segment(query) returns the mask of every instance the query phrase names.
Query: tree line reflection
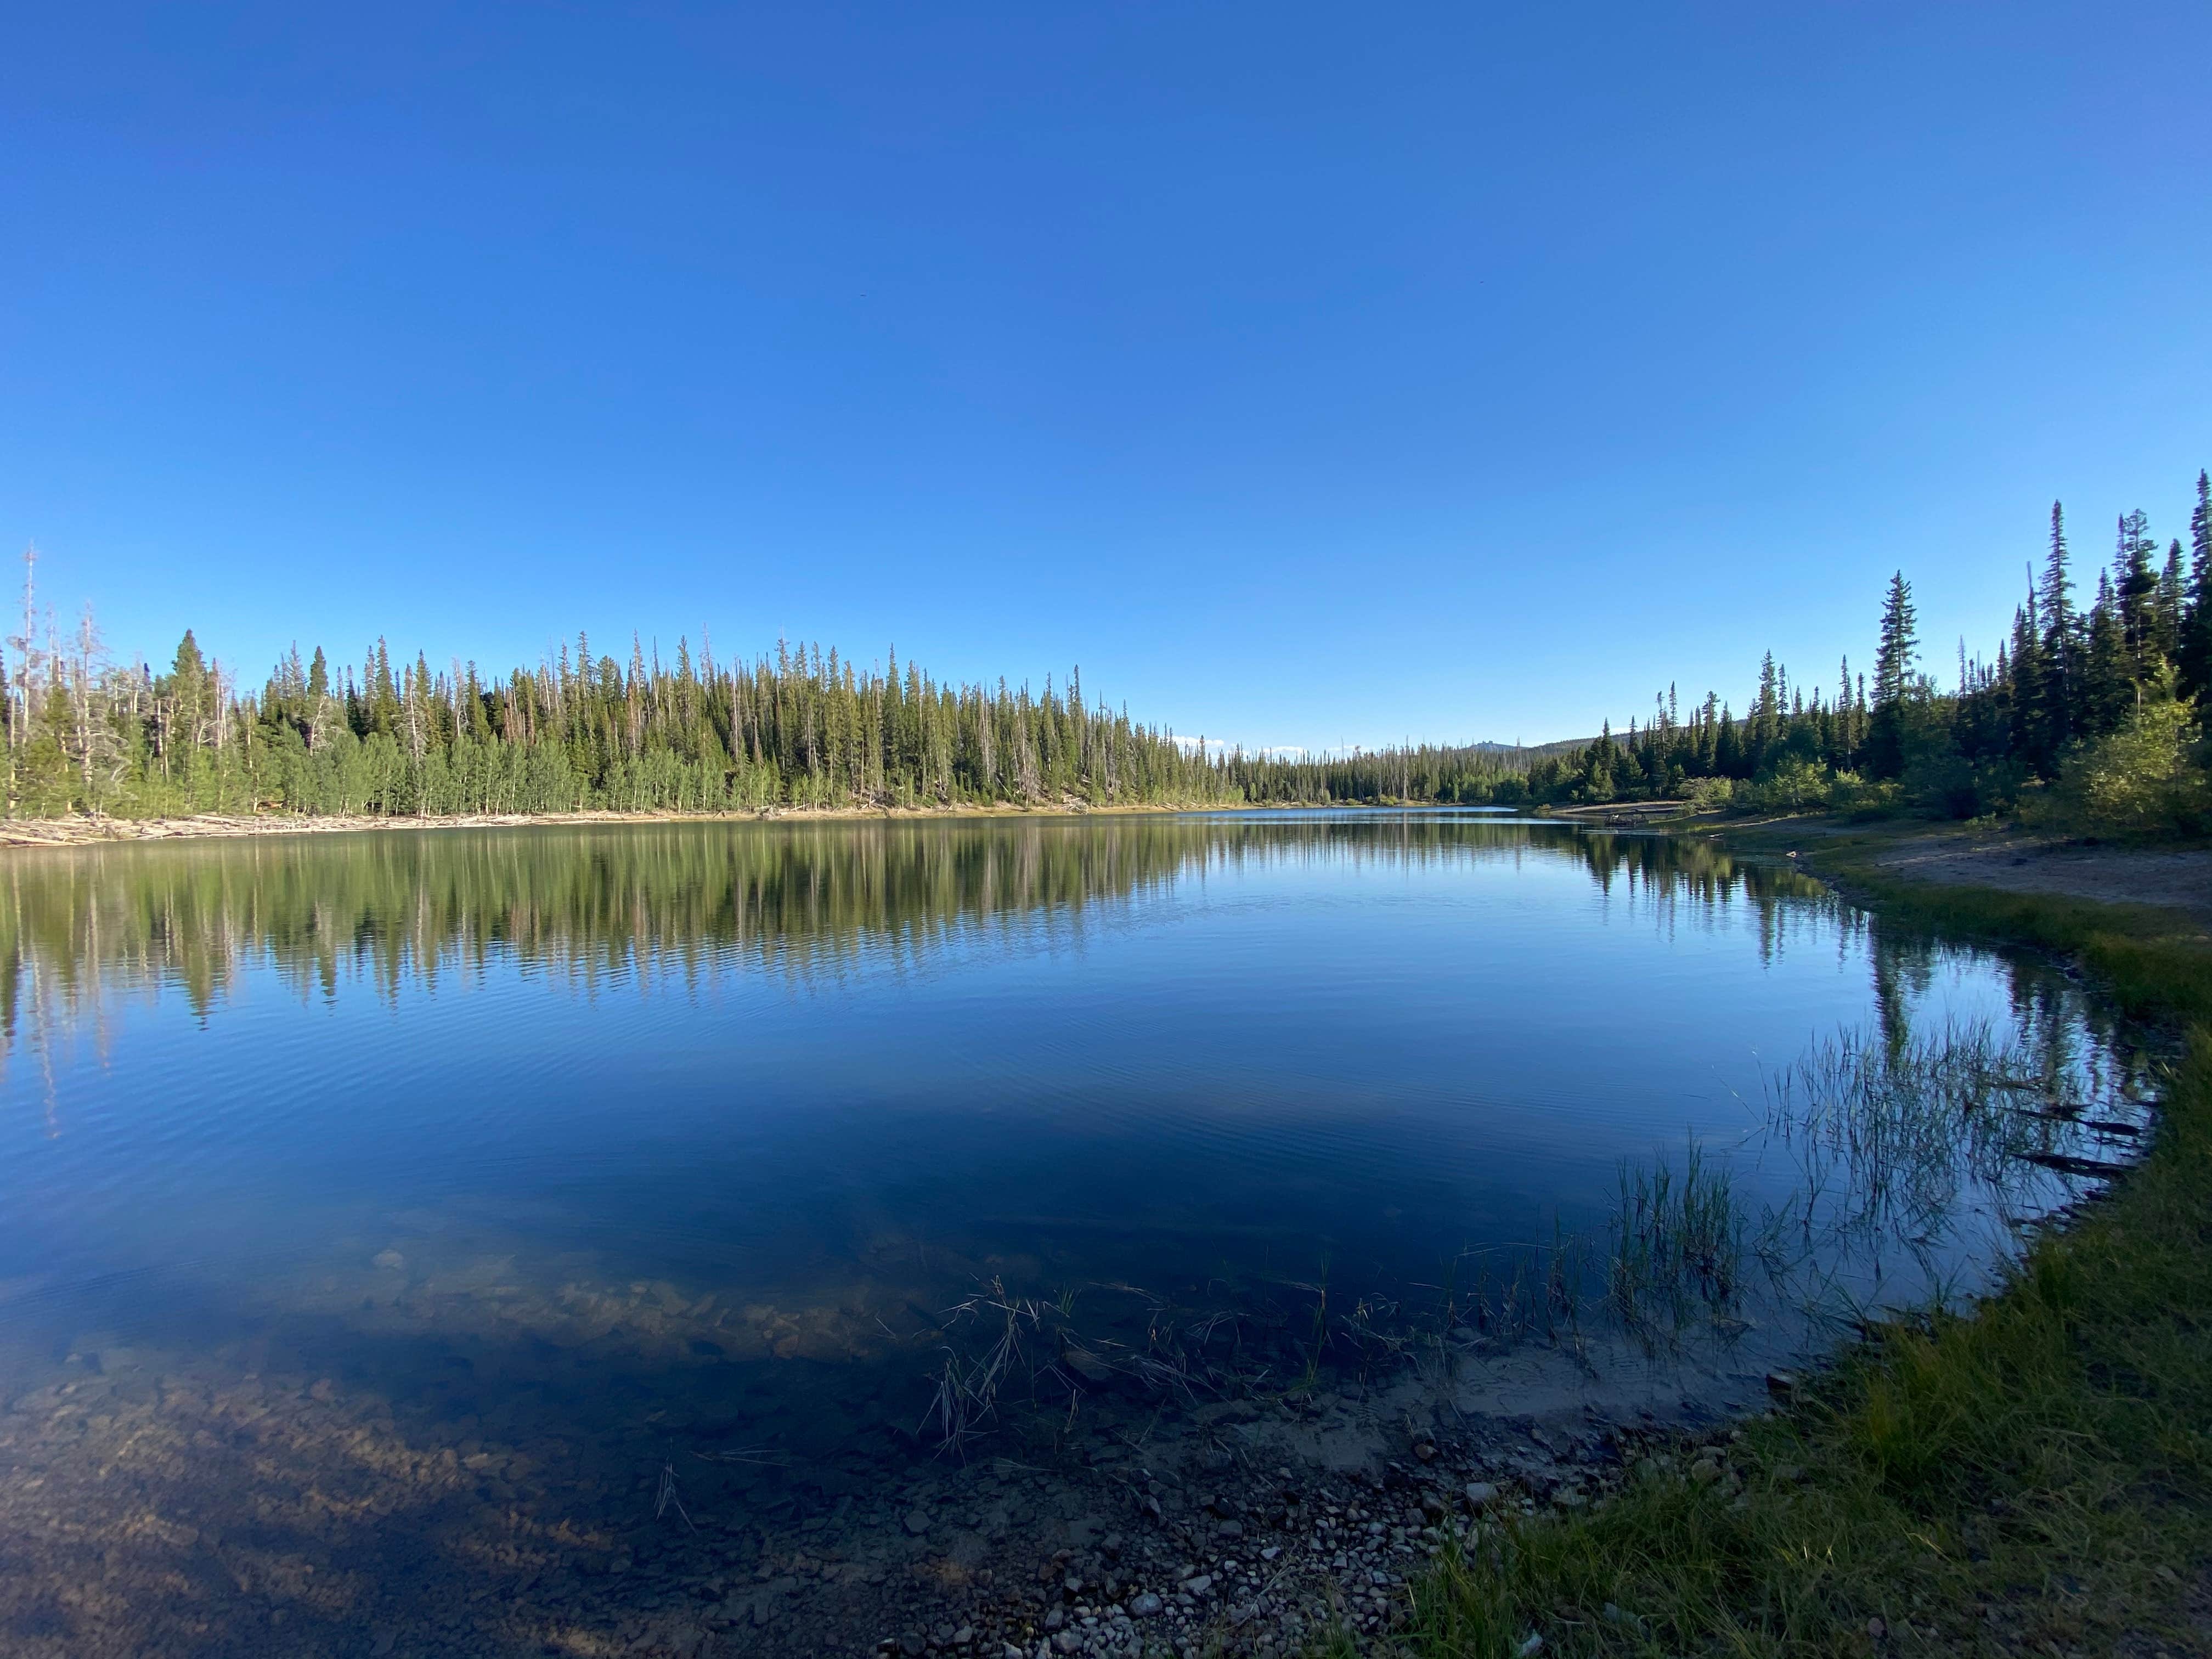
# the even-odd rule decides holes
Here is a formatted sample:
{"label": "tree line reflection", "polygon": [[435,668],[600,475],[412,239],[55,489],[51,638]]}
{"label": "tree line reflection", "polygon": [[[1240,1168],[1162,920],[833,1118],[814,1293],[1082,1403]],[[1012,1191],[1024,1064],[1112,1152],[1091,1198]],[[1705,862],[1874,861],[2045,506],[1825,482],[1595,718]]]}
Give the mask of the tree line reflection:
{"label": "tree line reflection", "polygon": [[[1270,867],[1324,866],[1343,871],[1534,862],[1579,869],[1601,896],[1608,917],[1667,930],[1747,925],[1763,962],[1797,947],[1869,951],[1885,1029],[1900,1041],[1910,1008],[1957,946],[1911,929],[1876,923],[1793,868],[1739,860],[1715,842],[1441,816],[1254,814],[647,825],[379,832],[15,853],[0,878],[0,1039],[15,1048],[30,1016],[46,1025],[99,1019],[108,1000],[173,990],[202,1018],[214,1016],[248,974],[265,969],[302,998],[366,987],[380,996],[504,964],[591,987],[670,974],[694,985],[732,972],[769,972],[803,980],[883,963],[923,964],[956,942],[998,934],[1077,938],[1183,885]],[[2021,963],[2014,966],[2015,1006],[2045,1031],[2058,1027],[2054,976]]]}

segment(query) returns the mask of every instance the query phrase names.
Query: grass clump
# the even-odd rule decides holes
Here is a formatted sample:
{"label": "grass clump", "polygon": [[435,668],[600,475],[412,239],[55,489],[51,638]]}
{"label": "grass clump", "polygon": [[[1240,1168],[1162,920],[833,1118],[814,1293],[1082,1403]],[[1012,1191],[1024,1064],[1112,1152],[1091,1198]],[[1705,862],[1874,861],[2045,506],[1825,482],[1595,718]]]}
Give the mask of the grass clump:
{"label": "grass clump", "polygon": [[1886,919],[1959,923],[2077,952],[2128,1008],[2191,1025],[2148,1158],[2109,1197],[2037,1238],[2002,1289],[1970,1312],[1932,1311],[1881,1325],[1778,1413],[1748,1422],[1726,1444],[1663,1452],[1640,1463],[1619,1495],[1585,1513],[1507,1519],[1453,1547],[1414,1587],[1404,1649],[1428,1659],[1522,1655],[1536,1636],[1547,1655],[1855,1655],[1940,1651],[2054,1654],[2208,1650],[2187,1602],[2212,1551],[2212,958],[2165,917],[2151,930],[2091,903],[1939,888],[1899,892]]}
{"label": "grass clump", "polygon": [[1727,1166],[1710,1164],[1693,1139],[1680,1171],[1663,1163],[1654,1166],[1621,1165],[1607,1273],[1607,1299],[1624,1325],[1633,1330],[1662,1317],[1680,1326],[1698,1305],[1716,1311],[1733,1305],[1737,1293],[1744,1221]]}

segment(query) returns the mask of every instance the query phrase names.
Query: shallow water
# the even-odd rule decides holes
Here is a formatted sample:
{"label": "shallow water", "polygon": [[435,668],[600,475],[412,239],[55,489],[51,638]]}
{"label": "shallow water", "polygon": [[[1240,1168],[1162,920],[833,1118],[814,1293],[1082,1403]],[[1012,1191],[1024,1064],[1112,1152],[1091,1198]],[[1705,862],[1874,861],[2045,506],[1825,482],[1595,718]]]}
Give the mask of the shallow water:
{"label": "shallow water", "polygon": [[[939,1450],[922,1422],[944,1357],[980,1354],[999,1316],[947,1314],[979,1293],[1037,1301],[1036,1342],[1170,1365],[1152,1405],[1419,1367],[1421,1338],[1474,1355],[1571,1343],[1583,1379],[1626,1378],[1640,1398],[1729,1397],[1819,1334],[1815,1313],[1972,1290],[2030,1219],[2078,1190],[2048,1159],[2126,1145],[2134,1066],[2070,982],[2036,963],[1877,926],[1790,869],[1743,866],[1710,846],[1458,814],[1267,814],[928,823],[729,823],[388,833],[16,854],[0,870],[0,1006],[7,1042],[0,1145],[0,1391],[24,1401],[94,1374],[219,1400],[232,1384],[280,1376],[401,1426],[415,1454],[502,1458],[508,1487],[632,1504],[641,1470],[681,1451],[747,1503],[809,1505]],[[1838,1030],[1891,1053],[1966,1031],[2058,1103],[2033,1135],[1929,1161],[1926,1136],[1849,1137],[1777,1081]],[[1663,1342],[1607,1315],[1607,1236],[1625,1170],[1680,1167],[1692,1147],[1730,1177],[1744,1231],[1729,1292],[1679,1299]],[[195,1492],[188,1459],[162,1491],[163,1524],[221,1528],[237,1490]],[[1146,1377],[1054,1369],[1054,1413],[1144,1395]],[[1911,1139],[1911,1171],[1872,1168]]]}

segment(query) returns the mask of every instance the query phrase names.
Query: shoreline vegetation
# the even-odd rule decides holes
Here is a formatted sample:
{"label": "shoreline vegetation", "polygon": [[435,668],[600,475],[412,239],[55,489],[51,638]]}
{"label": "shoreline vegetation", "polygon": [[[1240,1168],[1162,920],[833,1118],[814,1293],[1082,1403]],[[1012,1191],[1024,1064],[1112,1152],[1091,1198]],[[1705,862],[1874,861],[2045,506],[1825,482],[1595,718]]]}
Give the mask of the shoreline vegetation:
{"label": "shoreline vegetation", "polygon": [[1502,1519],[1462,1534],[1412,1589],[1400,1650],[1425,1659],[1570,1655],[2202,1654],[2212,1650],[2212,943],[2185,909],[1914,879],[1832,820],[1784,820],[1725,833],[1731,845],[1779,858],[1787,853],[1896,922],[2023,944],[2070,959],[2118,1008],[2181,1038],[2146,1156],[2101,1195],[2034,1237],[2005,1285],[1974,1307],[1875,1323],[1820,1372],[1779,1381],[1778,1409],[1644,1459],[1616,1493],[1592,1509]]}

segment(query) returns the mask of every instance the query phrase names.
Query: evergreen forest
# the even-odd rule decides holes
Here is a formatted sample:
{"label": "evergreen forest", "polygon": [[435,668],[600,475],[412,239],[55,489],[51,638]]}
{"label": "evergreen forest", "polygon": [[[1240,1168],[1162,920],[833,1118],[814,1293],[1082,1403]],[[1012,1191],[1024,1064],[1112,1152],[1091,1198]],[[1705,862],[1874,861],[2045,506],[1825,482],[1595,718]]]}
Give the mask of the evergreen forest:
{"label": "evergreen forest", "polygon": [[1881,605],[1870,678],[1844,655],[1829,685],[1797,680],[1768,653],[1741,714],[1713,691],[1685,707],[1672,685],[1626,732],[1534,750],[1428,746],[1298,763],[1232,754],[1223,764],[1239,798],[1255,801],[1357,799],[1537,805],[1680,799],[1698,806],[1793,811],[1817,807],[1962,818],[2016,811],[2063,828],[2124,834],[2202,833],[2212,824],[2205,734],[2197,712],[2212,678],[2212,478],[2198,473],[2186,547],[2178,536],[2161,547],[2140,509],[2118,518],[2111,562],[2088,579],[2075,565],[2062,504],[2052,505],[2048,541],[2032,564],[2021,603],[1991,657],[1969,653],[1963,641],[1948,686],[1923,656],[1911,583],[1901,570],[1892,578]]}
{"label": "evergreen forest", "polygon": [[39,612],[27,557],[21,624],[0,660],[8,817],[218,813],[406,816],[1028,805],[1200,805],[1341,802],[1535,805],[1678,799],[1702,807],[1911,811],[1951,817],[2011,812],[2118,833],[2200,833],[2212,811],[2198,706],[2212,680],[2212,480],[2199,472],[2187,536],[2160,544],[2140,509],[2118,517],[2110,564],[2077,568],[2059,504],[2018,608],[1991,656],[1960,652],[1955,671],[1929,672],[1905,574],[1893,576],[1881,603],[1869,675],[1843,657],[1832,684],[1796,678],[1769,653],[1741,711],[1712,690],[1685,705],[1671,686],[1622,732],[1539,748],[1425,744],[1304,759],[1194,744],[1085,696],[1079,671],[1060,685],[950,684],[892,655],[881,669],[805,645],[736,664],[679,641],[672,663],[633,638],[625,662],[577,641],[502,676],[395,655],[382,638],[346,668],[293,650],[255,687],[184,636],[165,669],[111,656],[88,610],[68,633]]}

